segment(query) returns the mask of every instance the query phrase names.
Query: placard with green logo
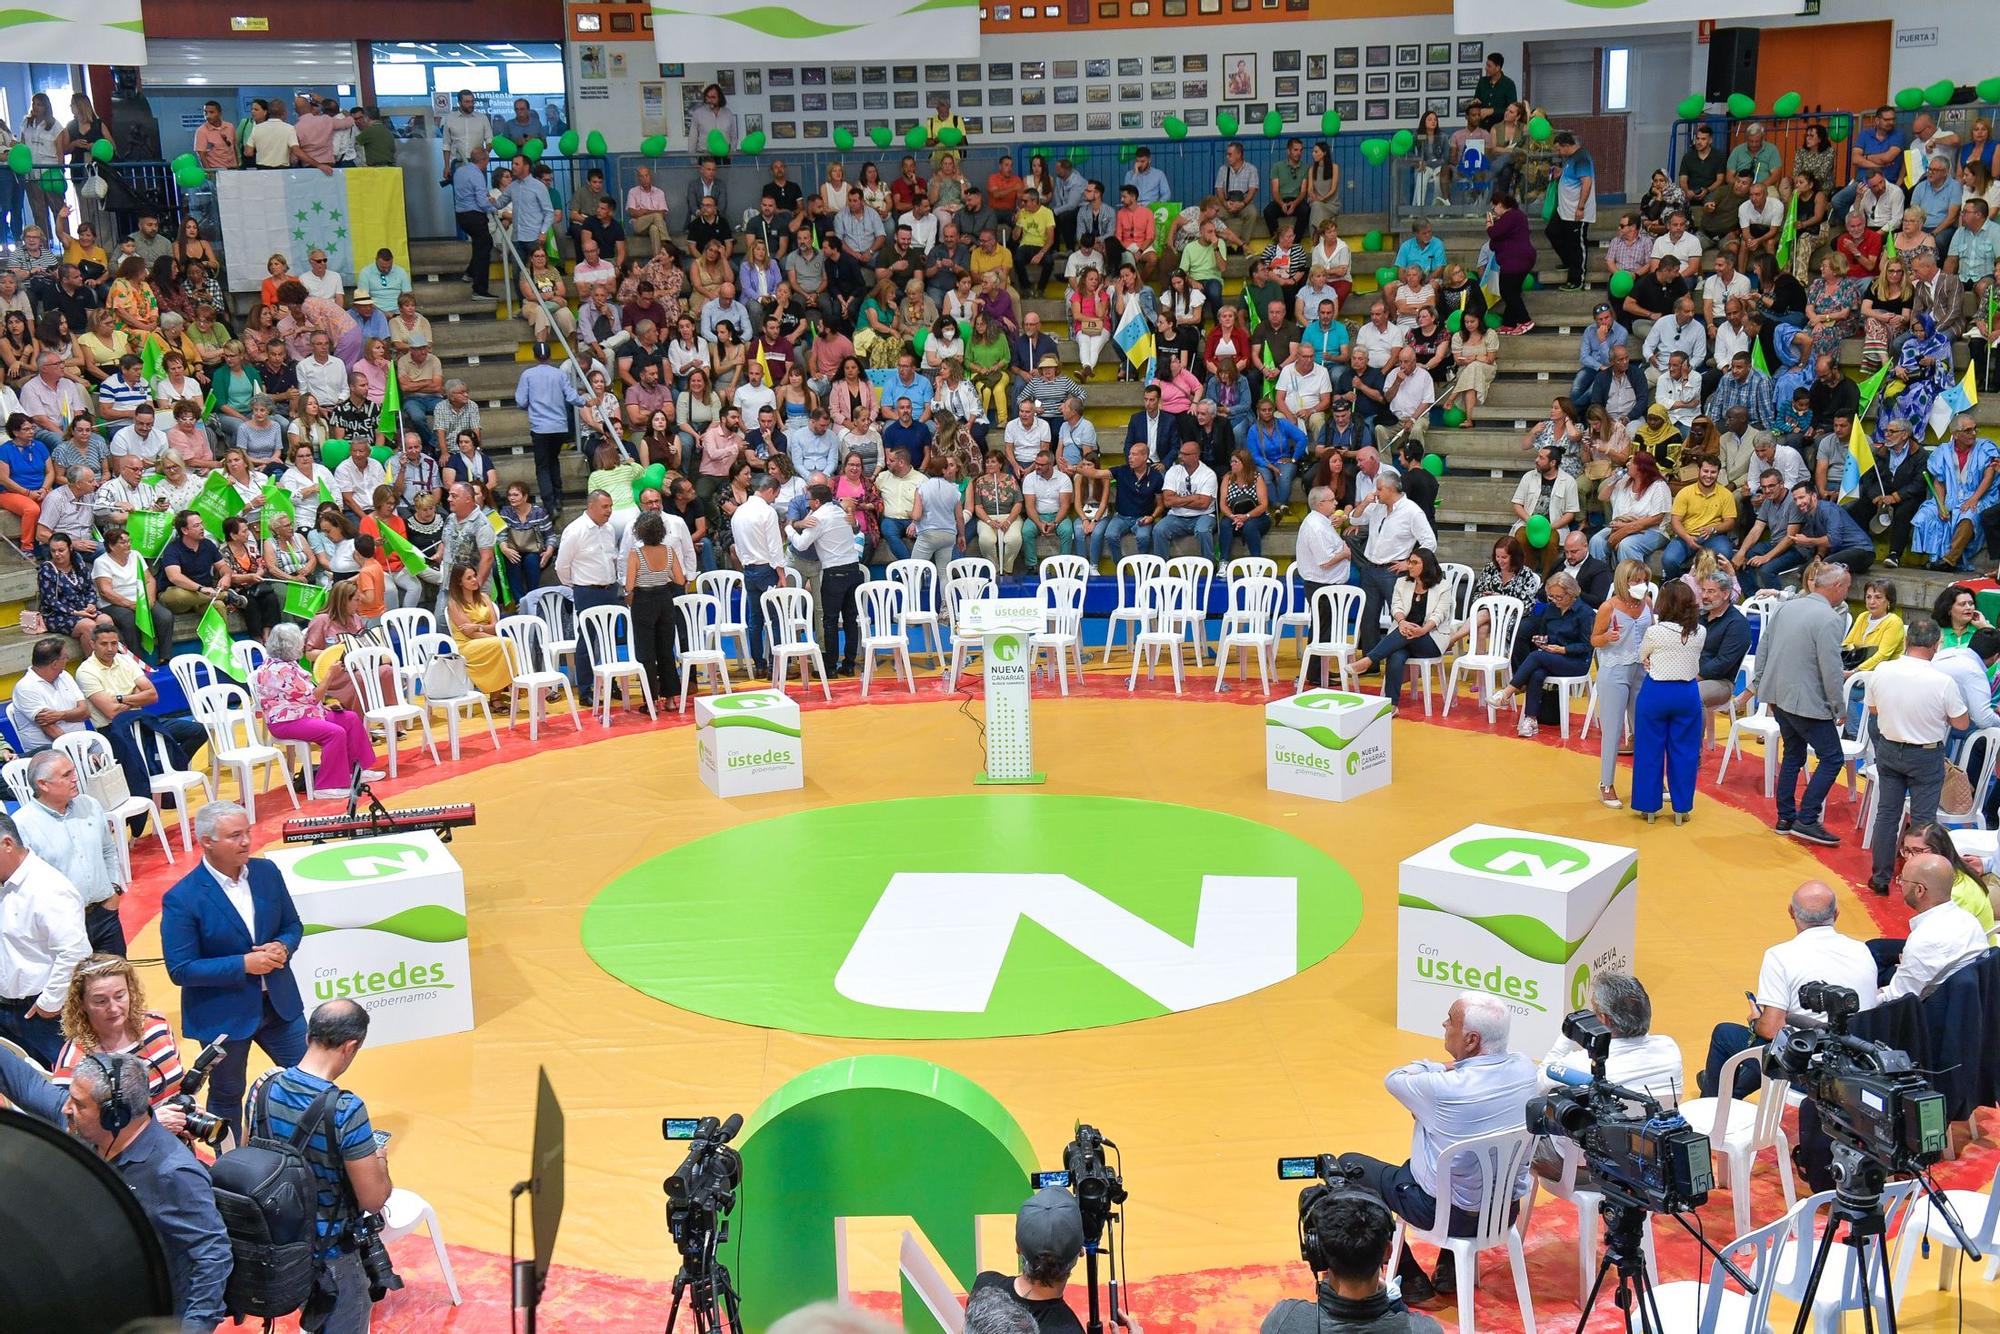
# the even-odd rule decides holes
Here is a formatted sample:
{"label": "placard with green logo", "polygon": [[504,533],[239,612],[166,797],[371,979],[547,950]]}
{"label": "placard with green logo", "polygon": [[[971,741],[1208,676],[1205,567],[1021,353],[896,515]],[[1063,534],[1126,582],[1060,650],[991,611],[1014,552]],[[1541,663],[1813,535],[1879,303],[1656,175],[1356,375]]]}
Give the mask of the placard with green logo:
{"label": "placard with green logo", "polygon": [[798,789],[804,786],[802,734],[799,706],[780,690],[751,690],[724,695],[699,697],[695,700],[697,767],[702,781],[717,797],[732,797]]}
{"label": "placard with green logo", "polygon": [[1345,801],[1386,786],[1391,780],[1393,706],[1382,696],[1318,688],[1265,704],[1266,775],[1268,789],[1329,801]]}
{"label": "placard with green logo", "polygon": [[1583,1006],[1590,974],[1606,968],[1629,972],[1633,968],[1638,868],[1636,849],[1484,824],[1471,826],[1403,860],[1399,874],[1398,1028],[1434,1035],[1459,992],[1476,991],[1500,996],[1514,1013],[1513,1049],[1539,1053],[1555,1043],[1564,1013]]}
{"label": "placard with green logo", "polygon": [[265,855],[282,871],[304,926],[304,939],[291,964],[308,1008],[330,999],[354,999],[369,1009],[371,1047],[472,1029],[473,1011],[463,873],[435,833],[414,833],[270,849]]}

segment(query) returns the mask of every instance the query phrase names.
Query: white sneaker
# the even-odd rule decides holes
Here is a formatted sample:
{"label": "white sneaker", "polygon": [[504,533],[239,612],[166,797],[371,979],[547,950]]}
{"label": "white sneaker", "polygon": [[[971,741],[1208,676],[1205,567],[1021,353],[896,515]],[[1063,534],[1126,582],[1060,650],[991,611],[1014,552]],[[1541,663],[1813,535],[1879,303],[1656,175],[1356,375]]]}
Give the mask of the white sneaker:
{"label": "white sneaker", "polygon": [[363,782],[373,782],[382,781],[388,777],[385,771],[371,769],[364,769],[361,775]]}
{"label": "white sneaker", "polygon": [[329,789],[309,788],[305,794],[308,800],[345,800],[348,795],[348,790],[344,788],[336,789]]}
{"label": "white sneaker", "polygon": [[1491,692],[1485,697],[1484,702],[1488,708],[1504,708],[1509,701],[1509,693],[1503,689]]}
{"label": "white sneaker", "polygon": [[1522,718],[1517,725],[1517,735],[1523,738],[1531,738],[1538,735],[1539,727],[1537,720],[1526,718]]}

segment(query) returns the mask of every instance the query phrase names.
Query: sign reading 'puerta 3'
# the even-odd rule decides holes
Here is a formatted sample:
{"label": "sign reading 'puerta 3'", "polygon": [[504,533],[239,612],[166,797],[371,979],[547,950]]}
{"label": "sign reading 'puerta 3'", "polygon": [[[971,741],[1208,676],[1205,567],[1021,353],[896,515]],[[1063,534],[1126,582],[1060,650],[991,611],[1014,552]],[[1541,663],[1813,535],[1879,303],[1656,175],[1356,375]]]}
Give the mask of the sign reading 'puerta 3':
{"label": "sign reading 'puerta 3'", "polygon": [[724,830],[658,856],[607,886],[585,911],[582,943],[604,970],[661,1001],[716,1018],[803,1033],[870,1038],[976,1038],[1108,1026],[1228,1001],[1289,979],[1330,955],[1351,937],[1361,918],[1360,890],[1346,868],[1312,845],[1254,822],[1217,812],[1138,799],[1017,794],[920,798],[811,809]]}

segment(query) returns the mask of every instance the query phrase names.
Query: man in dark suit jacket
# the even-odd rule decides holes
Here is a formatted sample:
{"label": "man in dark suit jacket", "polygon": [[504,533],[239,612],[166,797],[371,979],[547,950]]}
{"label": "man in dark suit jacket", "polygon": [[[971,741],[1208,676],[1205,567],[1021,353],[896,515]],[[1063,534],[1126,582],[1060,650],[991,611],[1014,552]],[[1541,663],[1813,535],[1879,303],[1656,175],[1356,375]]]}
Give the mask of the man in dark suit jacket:
{"label": "man in dark suit jacket", "polygon": [[1578,583],[1583,601],[1593,607],[1600,606],[1609,594],[1613,572],[1608,562],[1590,555],[1588,539],[1580,529],[1572,529],[1564,540],[1563,561],[1557,570],[1570,575]]}
{"label": "man in dark suit jacket", "polygon": [[[1880,514],[1888,514],[1887,558],[1899,562],[1908,549],[1914,517],[1930,494],[1926,471],[1928,453],[1914,438],[1908,422],[1899,419],[1889,422],[1883,429],[1883,438],[1872,446],[1875,466],[1861,475],[1858,493],[1844,505],[1849,515],[1866,531],[1874,535],[1873,520]],[[1843,435],[1847,423],[1836,420],[1835,431]]]}
{"label": "man in dark suit jacket", "polygon": [[1150,459],[1173,458],[1177,456],[1180,420],[1178,416],[1164,412],[1160,403],[1160,391],[1157,385],[1147,385],[1143,392],[1144,408],[1130,417],[1124,443],[1127,454],[1135,443],[1148,445]]}
{"label": "man in dark suit jacket", "polygon": [[211,1070],[206,1108],[240,1132],[249,1048],[253,1040],[278,1067],[290,1067],[304,1057],[308,1027],[290,960],[304,936],[301,921],[279,869],[268,860],[252,858],[248,814],[231,802],[211,802],[195,814],[196,832],[204,850],[203,862],[168,890],[161,908],[161,938],[169,978],[182,989],[182,1027],[187,1036],[205,1045],[220,1036],[229,1039],[224,1055]]}

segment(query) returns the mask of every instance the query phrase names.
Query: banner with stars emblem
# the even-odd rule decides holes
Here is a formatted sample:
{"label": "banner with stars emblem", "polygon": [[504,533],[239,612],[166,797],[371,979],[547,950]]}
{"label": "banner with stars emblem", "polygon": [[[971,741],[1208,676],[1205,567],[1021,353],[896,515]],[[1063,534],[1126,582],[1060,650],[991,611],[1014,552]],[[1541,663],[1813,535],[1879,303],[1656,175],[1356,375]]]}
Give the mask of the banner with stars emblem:
{"label": "banner with stars emblem", "polygon": [[226,284],[231,291],[257,290],[268,275],[269,257],[283,254],[293,273],[308,272],[308,257],[315,248],[326,251],[329,269],[341,274],[346,285],[353,286],[359,265],[372,262],[377,250],[386,246],[407,269],[408,260],[402,172],[398,168],[346,168],[327,174],[310,169],[228,171],[215,175],[222,231],[229,241],[226,254]]}

